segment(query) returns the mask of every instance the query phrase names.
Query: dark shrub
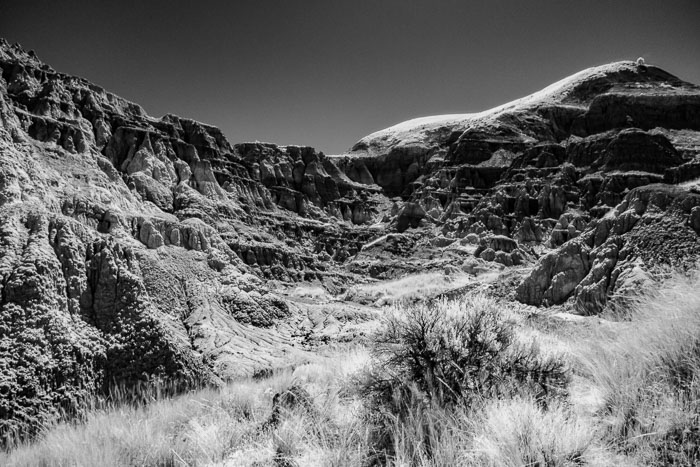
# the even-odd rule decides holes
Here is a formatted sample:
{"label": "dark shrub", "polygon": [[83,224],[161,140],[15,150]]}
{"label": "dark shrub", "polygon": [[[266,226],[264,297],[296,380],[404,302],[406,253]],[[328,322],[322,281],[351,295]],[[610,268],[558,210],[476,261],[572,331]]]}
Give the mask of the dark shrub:
{"label": "dark shrub", "polygon": [[[444,300],[409,306],[399,306],[387,315],[383,328],[374,338],[372,367],[366,372],[360,384],[377,428],[375,439],[378,451],[391,453],[392,439],[387,425],[415,415],[416,410],[431,410],[435,407],[447,408],[460,405],[472,408],[484,399],[518,395],[534,396],[539,403],[546,405],[551,398],[565,395],[569,380],[569,369],[561,358],[543,354],[536,342],[528,342],[517,335],[515,322],[499,308],[496,302],[480,295],[475,295],[452,301]],[[430,435],[426,432],[426,446]]]}

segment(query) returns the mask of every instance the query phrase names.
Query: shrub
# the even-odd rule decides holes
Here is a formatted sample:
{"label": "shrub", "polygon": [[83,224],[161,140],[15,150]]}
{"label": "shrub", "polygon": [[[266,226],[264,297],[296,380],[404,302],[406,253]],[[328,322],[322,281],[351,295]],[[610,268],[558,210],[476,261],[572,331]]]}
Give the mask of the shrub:
{"label": "shrub", "polygon": [[517,336],[515,322],[499,309],[497,303],[479,294],[454,301],[440,300],[432,303],[396,308],[387,315],[384,327],[375,338],[373,351],[374,364],[365,384],[367,393],[388,402],[395,391],[404,392],[410,386],[414,386],[427,397],[443,405],[468,404],[477,399],[526,391],[531,392],[541,401],[552,395],[564,393],[569,379],[568,369],[562,359],[542,353],[534,341],[527,342]]}
{"label": "shrub", "polygon": [[471,412],[489,398],[529,395],[545,407],[551,399],[565,395],[569,379],[569,370],[561,358],[544,354],[534,341],[525,341],[517,334],[515,321],[492,300],[476,294],[452,301],[442,300],[409,306],[397,306],[387,314],[383,327],[374,338],[373,363],[361,382],[360,387],[368,406],[371,422],[375,429],[373,436],[376,450],[380,456],[395,456],[408,427],[412,430],[410,438],[418,453],[408,454],[413,459],[432,458],[440,439],[452,439],[454,432],[447,428],[450,424],[438,423],[433,413],[445,409]]}

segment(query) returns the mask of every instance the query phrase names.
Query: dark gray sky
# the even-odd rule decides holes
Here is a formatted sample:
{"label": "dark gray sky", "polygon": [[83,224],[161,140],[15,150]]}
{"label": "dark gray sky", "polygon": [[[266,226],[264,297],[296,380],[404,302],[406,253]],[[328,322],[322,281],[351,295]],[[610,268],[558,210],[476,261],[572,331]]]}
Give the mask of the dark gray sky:
{"label": "dark gray sky", "polygon": [[374,0],[334,1],[330,0],[130,1],[65,1],[1,0],[0,5],[0,36],[36,51],[40,58],[58,70],[84,77],[144,107],[151,116],[173,113],[220,126],[232,143],[256,140],[287,144],[308,144],[330,154],[343,152],[364,135],[413,117],[484,110],[530,93],[586,67],[640,56],[690,82],[700,83],[700,0],[629,1],[499,0]]}

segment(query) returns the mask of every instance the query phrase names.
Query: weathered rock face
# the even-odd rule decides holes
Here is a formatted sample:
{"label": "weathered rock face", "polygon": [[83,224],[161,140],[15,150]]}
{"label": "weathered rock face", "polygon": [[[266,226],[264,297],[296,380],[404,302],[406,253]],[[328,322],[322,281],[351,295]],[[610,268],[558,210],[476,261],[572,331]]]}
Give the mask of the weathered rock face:
{"label": "weathered rock face", "polygon": [[[655,88],[653,92],[640,94],[629,88],[624,90],[608,92],[599,96],[595,97],[588,110],[576,124],[575,132],[590,134],[627,126],[632,126],[647,130],[659,127],[670,129],[685,129],[700,130],[700,96],[691,90],[678,90],[679,80],[669,77],[670,88]],[[640,70],[640,75],[646,74],[651,71],[645,67]]]}
{"label": "weathered rock face", "polygon": [[517,289],[517,298],[522,302],[534,305],[548,305],[562,303],[573,296],[576,309],[583,314],[599,313],[616,291],[625,285],[619,278],[628,275],[629,271],[640,265],[646,265],[648,269],[654,267],[668,267],[686,269],[694,268],[700,255],[700,240],[693,226],[694,216],[700,205],[700,194],[681,187],[657,184],[634,189],[624,198],[623,202],[603,218],[593,221],[581,235],[544,256],[536,267]]}
{"label": "weathered rock face", "polygon": [[387,202],[378,188],[354,182],[314,148],[253,144],[230,145],[218,128],[170,115],[155,120],[142,109],[82,79],[59,73],[18,47],[0,41],[0,361],[0,435],[29,434],[61,415],[79,413],[94,393],[113,385],[168,379],[183,388],[196,384],[217,384],[225,379],[280,365],[303,352],[295,348],[297,329],[291,324],[304,319],[265,284],[265,278],[288,281],[315,280],[332,284],[348,274],[337,266],[356,253],[372,234],[364,227]]}
{"label": "weathered rock face", "polygon": [[[659,250],[661,242],[649,243],[653,238],[661,238],[664,229],[673,232],[666,241],[681,238],[688,245],[660,262],[691,264],[696,245],[696,214],[691,208],[662,210],[656,221],[636,211],[616,213],[613,229],[611,215],[646,186],[662,183],[692,183],[700,177],[700,89],[655,67],[622,62],[583,71],[526,98],[477,114],[430,117],[409,121],[375,133],[359,141],[348,154],[338,157],[355,179],[379,184],[391,195],[401,196],[391,227],[398,230],[439,228],[440,235],[449,238],[478,234],[482,240],[474,256],[508,265],[527,260],[527,246],[559,249],[541,258],[540,262],[518,290],[518,299],[536,305],[559,304],[572,297],[579,311],[592,314],[601,311],[611,295],[620,289],[616,277],[629,277],[631,271],[657,264],[638,247],[645,244],[651,252]],[[512,238],[519,243],[514,261],[508,249],[490,243],[499,238]],[[646,238],[635,233],[645,225],[649,231],[660,230]],[[595,228],[600,241],[593,241]],[[689,194],[683,203],[691,203]]]}
{"label": "weathered rock face", "polygon": [[619,203],[627,191],[639,186],[680,179],[679,168],[694,161],[698,153],[698,131],[700,108],[700,88],[682,81],[658,68],[621,62],[587,70],[557,83],[538,93],[492,110],[476,114],[429,117],[406,122],[368,136],[356,144],[347,155],[336,156],[350,177],[382,186],[389,195],[400,195],[410,208],[397,225],[417,227],[421,220],[445,222],[459,232],[476,231],[483,227],[496,234],[524,236],[541,242],[560,215],[574,209],[597,218]]}

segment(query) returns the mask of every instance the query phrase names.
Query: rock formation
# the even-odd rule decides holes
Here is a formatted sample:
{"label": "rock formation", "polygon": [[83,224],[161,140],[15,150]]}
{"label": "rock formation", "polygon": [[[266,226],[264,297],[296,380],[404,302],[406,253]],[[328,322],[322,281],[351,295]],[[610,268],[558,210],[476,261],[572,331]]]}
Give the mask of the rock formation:
{"label": "rock formation", "polygon": [[[461,238],[474,233],[481,243],[474,253],[479,259],[511,266],[527,261],[554,248],[558,249],[543,256],[518,288],[515,298],[533,305],[560,304],[571,298],[579,313],[598,313],[622,285],[618,279],[630,276],[629,270],[666,264],[674,268],[691,268],[698,259],[696,225],[698,198],[692,191],[700,179],[700,88],[644,63],[620,62],[584,70],[530,96],[478,114],[452,115],[414,119],[365,137],[337,161],[351,179],[379,184],[388,195],[400,195],[402,204],[393,225],[398,231],[421,228],[429,235],[431,225],[443,236]],[[497,245],[502,237],[512,239],[513,245],[505,248]],[[651,208],[641,207],[643,196],[651,198]],[[629,211],[630,202],[638,208]]]}
{"label": "rock formation", "polygon": [[0,334],[3,370],[0,374],[0,436],[30,434],[59,415],[79,412],[94,393],[116,384],[124,385],[168,379],[184,388],[196,384],[217,384],[225,379],[285,364],[296,354],[301,355],[298,325],[307,318],[291,308],[264,280],[338,282],[341,276],[328,270],[357,252],[370,234],[365,227],[384,201],[376,188],[355,183],[314,148],[253,144],[231,145],[216,127],[170,115],[157,119],[148,116],[142,108],[84,80],[59,73],[18,47],[2,41],[0,45],[0,276]]}
{"label": "rock formation", "polygon": [[593,220],[581,235],[544,256],[518,288],[516,297],[522,302],[534,305],[560,304],[573,295],[575,308],[583,314],[599,313],[616,290],[631,287],[624,280],[633,269],[646,266],[647,271],[666,266],[670,269],[688,270],[696,266],[700,255],[699,229],[694,224],[693,215],[700,205],[700,191],[692,191],[682,187],[659,184],[654,184],[632,189],[619,205],[602,218]]}

